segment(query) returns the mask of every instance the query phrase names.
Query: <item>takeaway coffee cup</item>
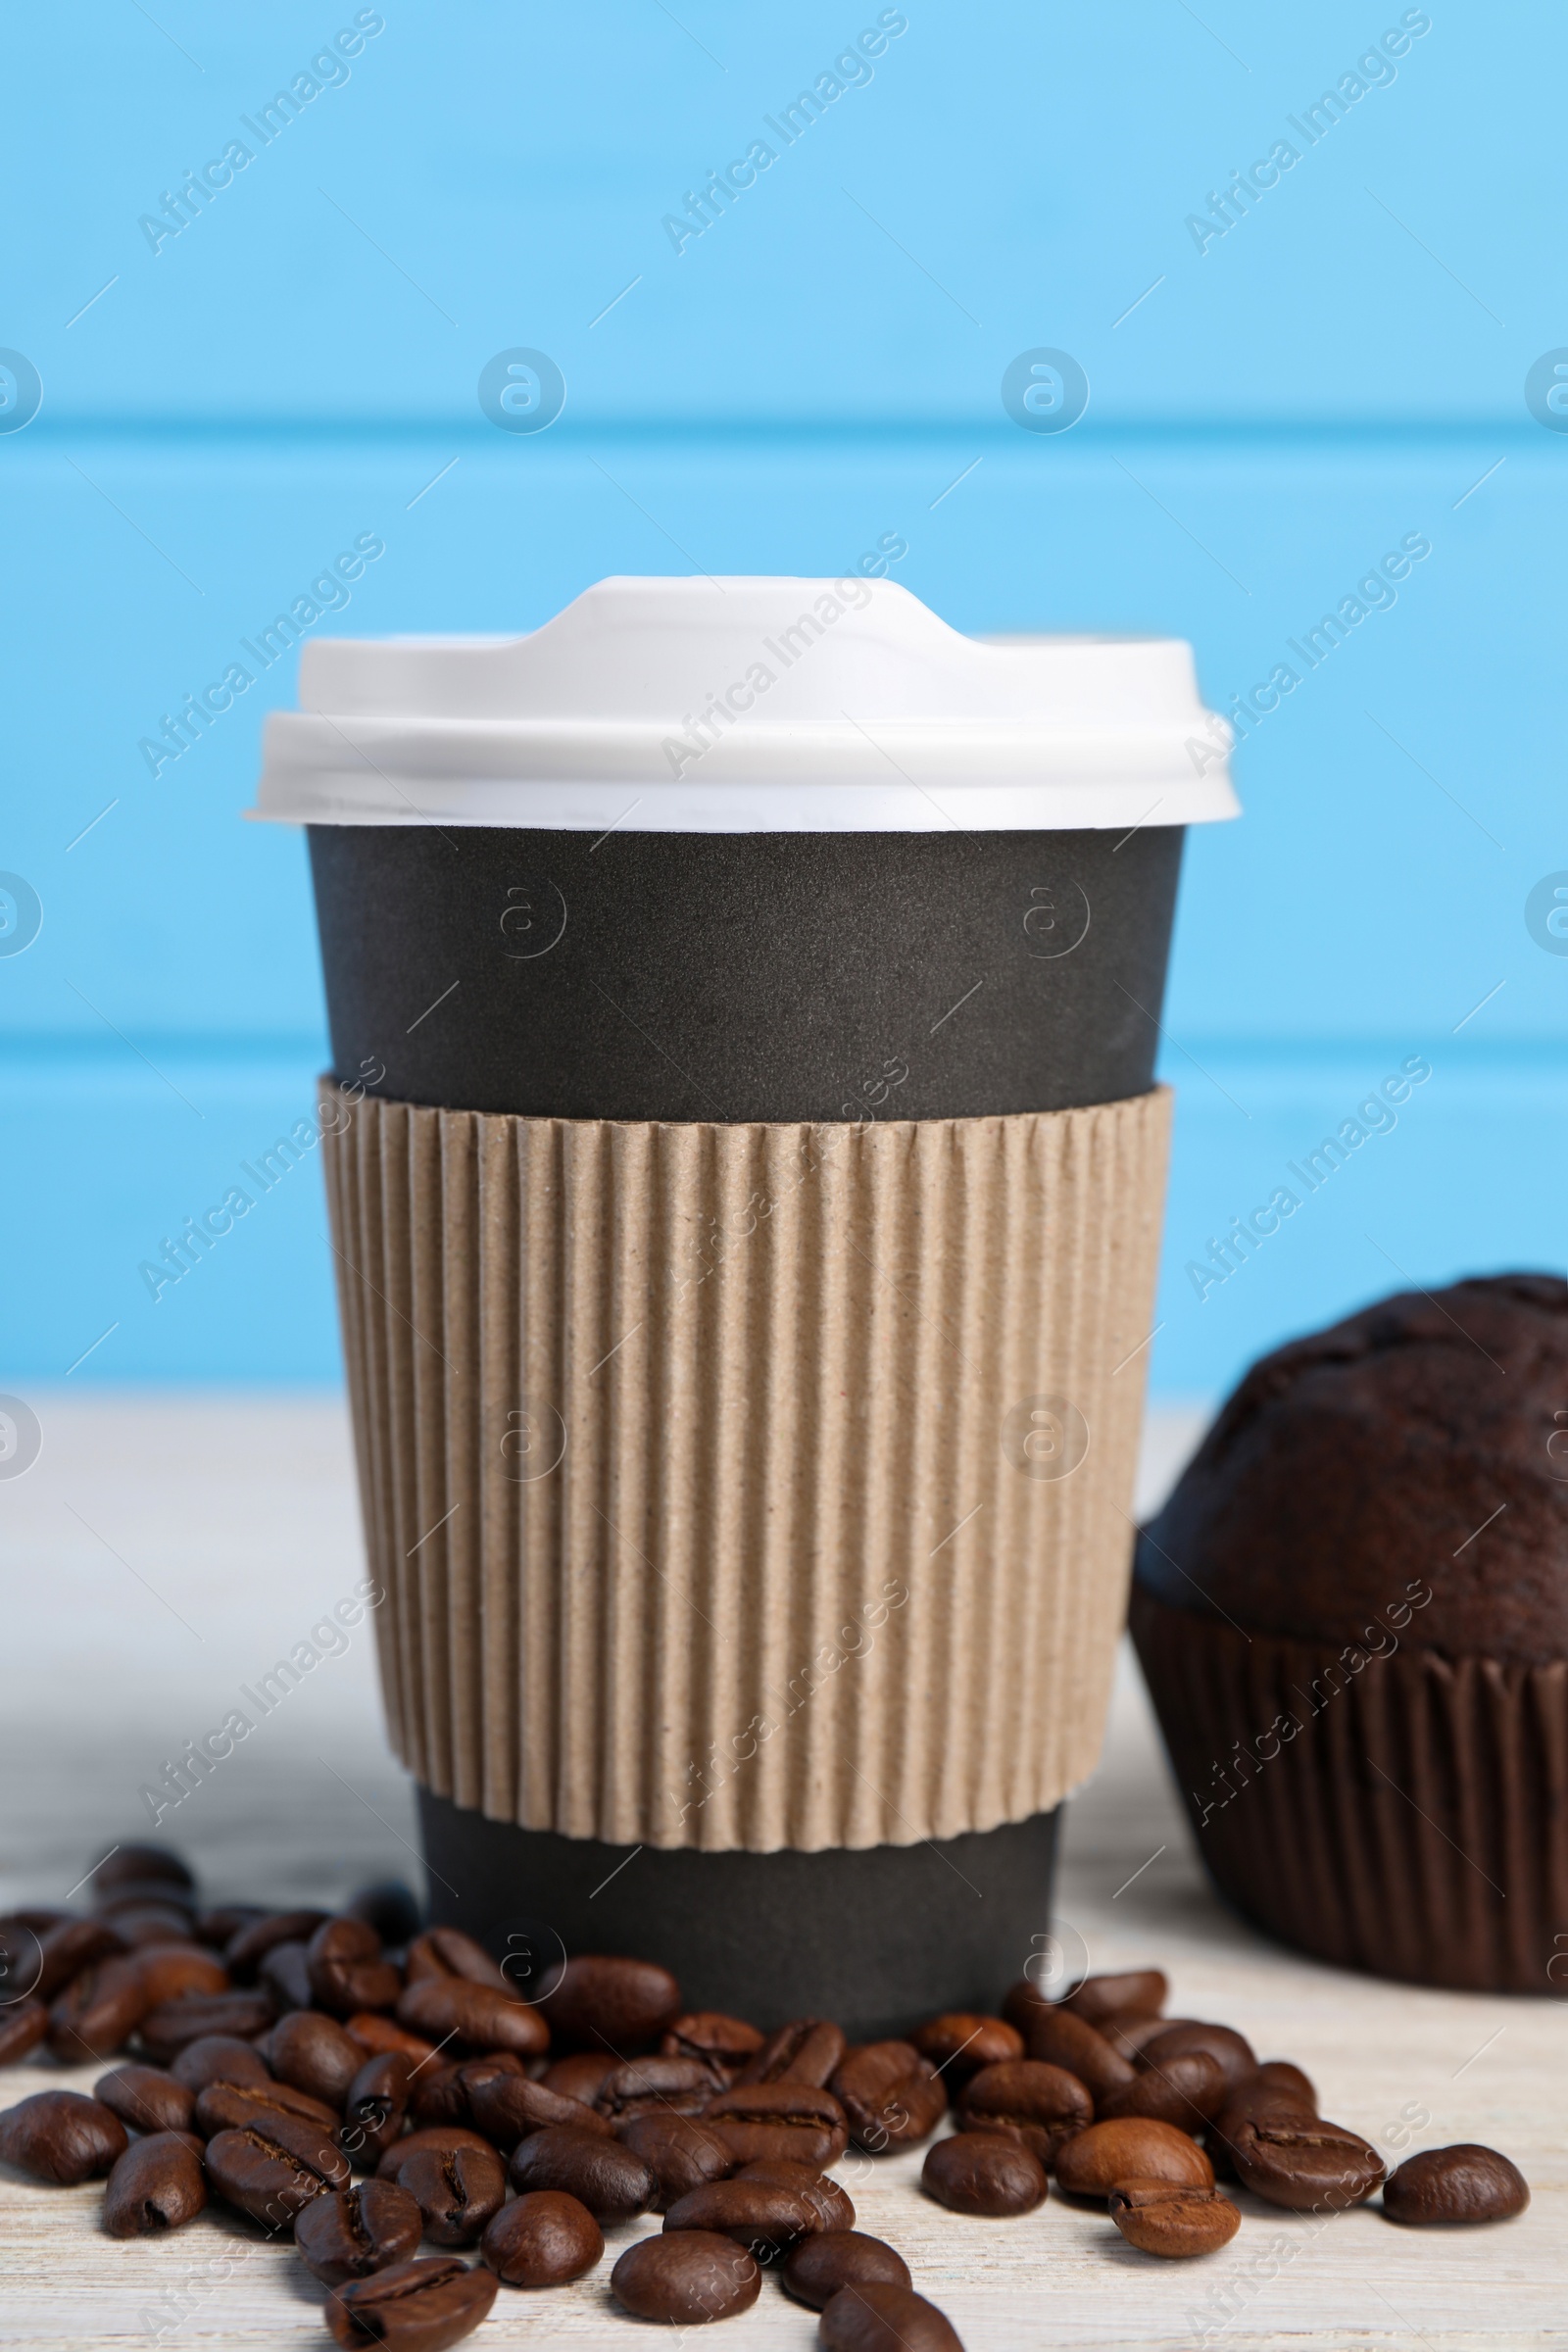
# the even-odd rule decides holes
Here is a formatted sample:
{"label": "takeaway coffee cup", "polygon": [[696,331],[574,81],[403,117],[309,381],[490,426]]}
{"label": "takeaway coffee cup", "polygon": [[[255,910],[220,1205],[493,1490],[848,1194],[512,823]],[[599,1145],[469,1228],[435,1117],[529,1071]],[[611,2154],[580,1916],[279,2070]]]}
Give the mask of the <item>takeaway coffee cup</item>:
{"label": "takeaway coffee cup", "polygon": [[1188,647],[1160,640],[966,638],[886,581],[608,579],[530,636],[314,643],[302,656],[301,710],[270,718],[258,815],[308,825],[333,1049],[321,1114],[367,1544],[386,1590],[379,1652],[391,1739],[417,1780],[434,1912],[487,1937],[521,1987],[545,1996],[564,1949],[640,1950],[675,1969],[690,2001],[774,2022],[812,2010],[865,2036],[934,2008],[986,2006],[1026,1968],[1047,1987],[1069,1962],[1051,1939],[1050,1884],[1056,1808],[1097,1758],[1128,1575],[1130,1502],[1162,1203],[1169,1100],[1152,1075],[1184,826],[1234,814],[1221,725],[1200,708]]}

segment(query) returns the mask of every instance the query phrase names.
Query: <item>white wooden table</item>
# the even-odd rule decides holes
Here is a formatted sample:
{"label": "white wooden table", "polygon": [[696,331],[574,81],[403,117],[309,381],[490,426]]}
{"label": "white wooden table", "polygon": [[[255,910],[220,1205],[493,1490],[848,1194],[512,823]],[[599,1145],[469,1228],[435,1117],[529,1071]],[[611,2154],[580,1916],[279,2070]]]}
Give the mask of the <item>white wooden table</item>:
{"label": "white wooden table", "polygon": [[[1530,2212],[1504,2229],[1449,2234],[1400,2231],[1365,2208],[1323,2224],[1242,2199],[1245,2224],[1230,2249],[1200,2265],[1161,2265],[1133,2254],[1103,2218],[1055,2201],[1022,2222],[964,2221],[922,2199],[916,2158],[841,2166],[864,2228],[896,2243],[974,2352],[1033,2346],[1273,2348],[1568,2347],[1568,2009],[1544,2001],[1442,1995],[1342,1975],[1273,1949],[1228,1915],[1206,1886],[1176,1805],[1134,1669],[1122,1673],[1102,1766],[1072,1808],[1060,1883],[1060,1922],[1097,1968],[1158,1962],[1172,1974],[1172,2011],[1232,2022],[1265,2054],[1296,2057],[1319,2083],[1325,2109],[1387,2151],[1477,2138],[1512,2154],[1533,2185]],[[105,1843],[149,1832],[137,1789],[351,1589],[362,1572],[344,1419],[336,1400],[41,1399],[45,1450],[26,1478],[0,1485],[5,1643],[0,1665],[0,1755],[6,1794],[0,1902],[60,1900]],[[0,2342],[65,2351],[131,2341],[198,2348],[325,2343],[318,2289],[291,2250],[263,2246],[244,2225],[210,2216],[171,2240],[120,2245],[96,2230],[99,2189],[45,2190],[0,2169]],[[159,1832],[184,1847],[212,1895],[331,1900],[371,1876],[416,1874],[410,1794],[382,1745],[368,1638],[322,1664]],[[627,2225],[595,2277],[550,2297],[503,2293],[475,2344],[662,2342],[617,2313],[604,2284],[613,2254],[645,2226]],[[769,2283],[753,2313],[715,2333],[715,2344],[811,2345],[815,2322]],[[1145,1499],[1192,1436],[1193,1421],[1165,1415],[1151,1428]],[[47,2074],[34,2066],[0,2074],[0,2104],[53,2082],[88,2087],[96,2070]]]}

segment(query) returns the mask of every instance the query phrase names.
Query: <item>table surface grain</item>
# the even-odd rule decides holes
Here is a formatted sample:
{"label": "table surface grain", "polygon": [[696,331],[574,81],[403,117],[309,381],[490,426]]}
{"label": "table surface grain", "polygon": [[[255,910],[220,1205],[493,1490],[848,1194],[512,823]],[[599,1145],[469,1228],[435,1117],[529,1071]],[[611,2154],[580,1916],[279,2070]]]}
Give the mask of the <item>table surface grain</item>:
{"label": "table surface grain", "polygon": [[[1318,2082],[1324,2110],[1377,2142],[1391,2162],[1410,2149],[1474,2138],[1509,2152],[1531,2181],[1532,2206],[1517,2223],[1474,2232],[1400,2231],[1367,2207],[1327,2221],[1277,2212],[1239,2192],[1244,2225],[1230,2248],[1200,2264],[1158,2264],[1132,2253],[1103,2217],[1052,2200],[1028,2219],[992,2223],[947,2215],[918,2191],[919,2156],[842,2164],[861,2227],[894,2242],[973,2352],[1035,2346],[1395,2349],[1568,2347],[1568,2003],[1425,1992],[1316,1967],[1263,1942],[1209,1891],[1178,1809],[1134,1668],[1123,1661],[1102,1764],[1072,1806],[1059,1882],[1058,1935],[1096,1969],[1157,1963],[1171,1973],[1171,2012],[1226,2020],[1265,2054],[1295,2057]],[[363,1574],[343,1413],[335,1398],[41,1398],[45,1450],[27,1477],[0,1487],[6,1638],[0,1668],[0,1751],[7,1792],[0,1901],[61,1901],[105,1844],[152,1833],[140,1788],[347,1593]],[[98,2187],[50,2191],[0,2166],[0,2342],[66,2352],[134,2341],[206,2348],[325,2344],[320,2290],[290,2248],[267,2244],[242,2222],[212,2214],[170,2240],[118,2244],[97,2230]],[[381,1738],[368,1638],[362,1634],[318,1668],[156,1833],[186,1851],[211,1896],[332,1901],[372,1876],[417,1876],[410,1793]],[[647,2225],[616,2230],[594,2277],[546,2297],[503,2292],[474,2343],[604,2346],[669,2340],[618,2314],[605,2285],[614,2254]],[[809,2346],[815,2320],[766,2281],[760,2302],[714,2342]],[[1194,1415],[1154,1415],[1146,1447],[1145,1499],[1156,1493],[1198,1427]],[[34,2064],[0,2073],[0,2104],[51,2083],[88,2088],[96,2072]]]}

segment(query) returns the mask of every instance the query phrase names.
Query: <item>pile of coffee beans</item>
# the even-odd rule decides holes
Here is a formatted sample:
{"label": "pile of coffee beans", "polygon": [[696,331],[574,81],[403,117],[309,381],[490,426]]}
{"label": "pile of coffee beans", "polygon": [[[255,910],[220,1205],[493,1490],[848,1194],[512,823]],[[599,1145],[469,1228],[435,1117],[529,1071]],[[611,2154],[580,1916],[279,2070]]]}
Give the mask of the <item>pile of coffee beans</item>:
{"label": "pile of coffee beans", "polygon": [[323,2317],[337,2343],[442,2350],[477,2328],[501,2290],[556,2287],[591,2273],[605,2255],[604,2228],[658,2213],[663,2229],[623,2250],[609,2276],[612,2293],[636,2318],[681,2326],[734,2317],[758,2301],[765,2269],[811,2310],[829,2352],[958,2352],[958,2337],[892,2246],[857,2230],[853,2200],[827,2170],[852,2146],[873,2156],[925,2142],[953,2106],[956,2129],[931,2142],[921,2178],[926,2194],[957,2215],[1023,2216],[1057,2195],[1102,2206],[1127,2244],[1163,2259],[1210,2254],[1237,2234],[1242,2208],[1215,2183],[1235,2181],[1273,2205],[1332,2214],[1382,2191],[1389,2220],[1414,2226],[1502,2221],[1525,2208],[1527,2184],[1507,2158],[1478,2145],[1426,2151],[1389,2177],[1370,2143],[1319,2115],[1312,2082],[1289,2061],[1259,2062],[1243,2036],[1222,2025],[1165,2017],[1166,1978],[1156,1970],[1089,1978],[1060,2002],[1020,1982],[994,2016],[945,2014],[897,2038],[852,2047],[830,2020],[799,2019],[767,2034],[741,2018],[685,2011],[677,1983],[662,1967],[630,1957],[573,1956],[542,2008],[520,1998],[489,1953],[457,1929],[425,1927],[404,1887],[370,1887],[340,1914],[199,1904],[190,1872],[172,1853],[121,1846],[90,1874],[91,1915],[42,1908],[0,1919],[0,2064],[42,2052],[67,2065],[114,2061],[88,2095],[48,2087],[0,2114],[0,2158],[55,2185],[106,2179],[102,2228],[120,2238],[164,2233],[192,2222],[214,2198],[295,2247],[328,2293]]}

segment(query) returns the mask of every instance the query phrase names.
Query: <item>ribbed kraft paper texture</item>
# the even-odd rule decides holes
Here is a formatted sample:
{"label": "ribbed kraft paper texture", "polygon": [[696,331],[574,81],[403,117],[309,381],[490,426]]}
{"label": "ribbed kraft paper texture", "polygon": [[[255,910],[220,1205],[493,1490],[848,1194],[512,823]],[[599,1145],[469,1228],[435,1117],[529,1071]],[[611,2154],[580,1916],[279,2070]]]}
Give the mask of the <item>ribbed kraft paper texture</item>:
{"label": "ribbed kraft paper texture", "polygon": [[1568,1660],[1527,1667],[1407,1646],[1385,1656],[1258,1635],[1164,1603],[1136,1587],[1130,1615],[1139,1655],[1205,1861],[1223,1893],[1270,1934],[1326,1961],[1410,1982],[1469,1989],[1568,1995]]}
{"label": "ribbed kraft paper texture", "polygon": [[368,1546],[388,1597],[378,1614],[383,1688],[394,1746],[426,1787],[494,1818],[602,1841],[761,1851],[905,1843],[988,1829],[1053,1807],[1096,1763],[1126,1595],[1131,1507],[1171,1112],[1165,1091],[1065,1113],[860,1125],[617,1124],[450,1111],[349,1096],[322,1082],[328,1184]]}

